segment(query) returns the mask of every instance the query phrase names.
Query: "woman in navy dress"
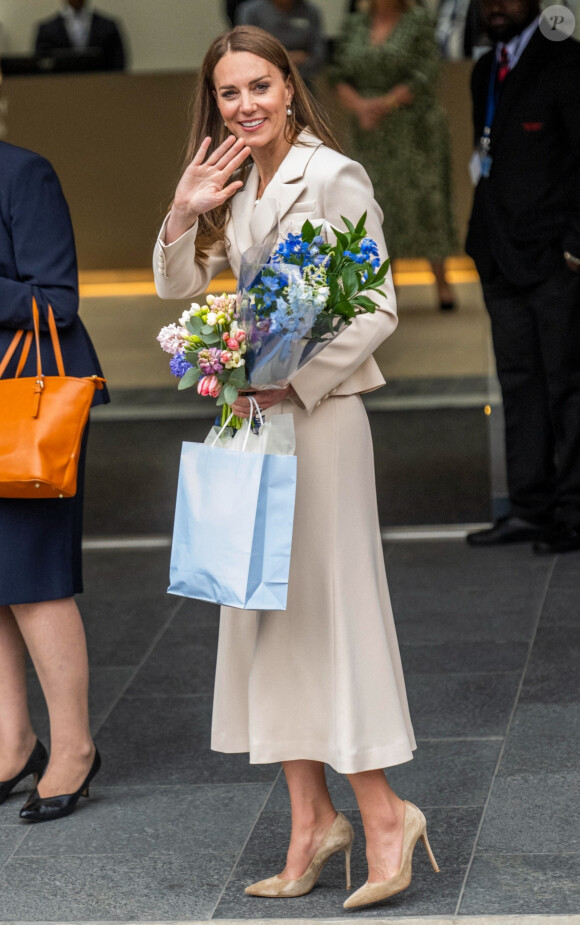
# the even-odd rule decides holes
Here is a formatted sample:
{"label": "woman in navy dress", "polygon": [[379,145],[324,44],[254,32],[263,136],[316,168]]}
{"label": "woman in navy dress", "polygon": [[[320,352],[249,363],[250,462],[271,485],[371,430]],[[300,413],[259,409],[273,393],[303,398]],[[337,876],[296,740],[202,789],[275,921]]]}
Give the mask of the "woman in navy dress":
{"label": "woman in navy dress", "polygon": [[[74,595],[82,591],[81,546],[85,437],[80,461],[77,496],[69,499],[0,499],[0,803],[4,802],[18,783],[31,775],[41,779],[19,814],[30,821],[46,821],[71,813],[99,767],[100,760],[90,733],[88,710],[88,662],[84,629]],[[32,297],[37,299],[41,321],[41,349],[44,374],[57,374],[47,323],[47,305],[53,306],[66,373],[76,376],[102,375],[97,356],[78,314],[78,288],[75,246],[69,211],[57,177],[48,161],[36,154],[0,141],[0,358],[4,355],[17,329],[32,329]],[[25,659],[27,650],[37,672],[49,710],[51,747],[50,756],[34,734],[27,706]],[[35,375],[34,348],[24,369],[23,376]],[[105,391],[95,391],[95,404],[109,400]],[[16,356],[4,376],[14,376]]]}

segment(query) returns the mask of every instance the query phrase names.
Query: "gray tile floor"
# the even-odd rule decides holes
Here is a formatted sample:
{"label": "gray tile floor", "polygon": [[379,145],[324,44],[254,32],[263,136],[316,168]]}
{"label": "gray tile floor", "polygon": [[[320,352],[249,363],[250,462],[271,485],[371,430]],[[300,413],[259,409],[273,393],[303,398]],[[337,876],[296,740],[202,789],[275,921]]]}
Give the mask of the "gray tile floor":
{"label": "gray tile floor", "polygon": [[[244,896],[244,884],[282,869],[289,824],[287,789],[276,765],[250,767],[245,756],[225,756],[209,751],[211,696],[217,632],[217,607],[166,595],[168,549],[87,551],[85,559],[86,592],[81,601],[87,627],[92,667],[92,705],[96,738],[104,759],[90,797],[73,816],[47,826],[27,826],[17,820],[24,789],[0,807],[0,920],[13,922],[174,921],[217,919],[344,919],[344,872],[340,859],[332,859],[311,895],[283,903]],[[420,541],[387,545],[385,552],[414,722],[420,745],[413,762],[390,770],[389,777],[400,794],[421,806],[428,818],[430,840],[442,871],[436,877],[418,845],[412,886],[403,894],[362,913],[359,918],[404,920],[418,917],[565,914],[580,912],[580,699],[577,676],[580,555],[535,558],[528,547],[473,551],[462,541]],[[357,833],[353,858],[354,884],[366,879],[360,818],[348,783],[331,770],[328,775],[336,806],[350,818]],[[41,736],[48,735],[42,697],[31,677],[31,702]]]}

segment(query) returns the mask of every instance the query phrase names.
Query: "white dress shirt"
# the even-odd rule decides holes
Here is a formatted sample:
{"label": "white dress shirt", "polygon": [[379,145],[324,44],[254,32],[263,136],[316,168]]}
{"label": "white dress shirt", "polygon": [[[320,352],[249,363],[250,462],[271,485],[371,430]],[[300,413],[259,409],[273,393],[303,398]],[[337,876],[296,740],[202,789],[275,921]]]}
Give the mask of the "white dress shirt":
{"label": "white dress shirt", "polygon": [[88,47],[91,26],[92,22],[92,13],[87,6],[83,7],[80,11],[75,11],[68,5],[63,9],[62,13],[69,38],[74,48],[82,49]]}
{"label": "white dress shirt", "polygon": [[540,16],[537,16],[523,32],[516,36],[506,43],[499,42],[496,47],[496,59],[499,63],[502,48],[506,48],[509,66],[510,71],[514,69],[531,38],[539,24]]}

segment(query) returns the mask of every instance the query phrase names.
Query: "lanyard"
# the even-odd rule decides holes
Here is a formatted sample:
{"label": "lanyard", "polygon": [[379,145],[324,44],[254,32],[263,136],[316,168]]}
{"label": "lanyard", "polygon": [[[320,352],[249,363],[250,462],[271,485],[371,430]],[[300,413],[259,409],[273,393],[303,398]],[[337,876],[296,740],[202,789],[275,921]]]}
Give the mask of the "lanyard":
{"label": "lanyard", "polygon": [[495,52],[491,69],[488,87],[486,110],[485,123],[479,146],[479,162],[480,176],[489,178],[492,164],[492,158],[490,153],[491,139],[491,130],[501,90],[497,77],[498,67]]}
{"label": "lanyard", "polygon": [[497,73],[498,67],[496,57],[494,53],[488,88],[486,110],[485,123],[481,140],[482,149],[486,149],[486,154],[489,149],[491,130],[500,94],[500,86],[497,80]]}

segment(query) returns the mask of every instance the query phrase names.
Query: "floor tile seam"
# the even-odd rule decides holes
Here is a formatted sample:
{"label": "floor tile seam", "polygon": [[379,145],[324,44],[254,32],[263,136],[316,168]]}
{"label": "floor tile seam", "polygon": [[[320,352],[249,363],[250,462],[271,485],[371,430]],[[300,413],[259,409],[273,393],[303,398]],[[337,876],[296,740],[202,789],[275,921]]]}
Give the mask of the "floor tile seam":
{"label": "floor tile seam", "polygon": [[478,847],[475,854],[488,855],[493,855],[505,857],[580,857],[580,848],[574,851],[503,851],[496,848],[486,848]]}
{"label": "floor tile seam", "polygon": [[192,694],[168,693],[149,694],[145,693],[126,693],[123,699],[128,700],[156,701],[169,699],[180,700],[190,700],[202,698],[213,698],[213,691],[208,690],[207,692],[203,692]]}
{"label": "floor tile seam", "polygon": [[280,768],[274,779],[250,828],[250,830],[242,846],[235,859],[228,876],[210,914],[209,919],[213,919],[215,914],[231,880],[258,823],[282,773],[282,768]]}
{"label": "floor tile seam", "polygon": [[[457,575],[458,565],[442,567],[437,563],[429,566],[399,565],[397,569],[397,576],[412,577],[409,573],[433,571],[438,575],[445,577],[446,573]],[[471,575],[469,581],[461,584],[461,592],[480,592],[489,591],[489,583],[485,583],[483,578],[479,578],[479,572],[477,577]],[[494,577],[498,576],[503,579],[513,578],[514,565],[504,566],[493,563]],[[538,575],[538,569],[520,561],[516,566],[524,571],[528,571],[533,575]],[[400,592],[396,584],[402,578],[398,577],[390,582],[390,589],[395,594]],[[411,590],[428,596],[429,589],[418,589],[414,586],[410,586],[407,590]],[[396,548],[404,545],[401,540],[398,544],[393,543],[392,550],[386,543],[386,550],[390,553],[395,552]],[[533,590],[525,583],[524,590],[531,596]],[[457,595],[449,590],[449,599]],[[431,542],[425,539],[424,543]],[[566,588],[561,590],[570,590]]]}
{"label": "floor tile seam", "polygon": [[[407,916],[403,915],[378,917],[361,915],[325,916],[317,919],[309,918],[298,918],[290,919],[281,917],[268,919],[231,919],[213,920],[218,925],[229,923],[258,923],[262,925],[266,921],[273,925],[310,925],[317,920],[327,925],[349,921],[355,925],[362,925],[371,921],[375,925],[405,925],[409,922],[431,922],[437,925],[457,925],[457,923],[473,923],[473,925],[500,925],[504,921],[526,925],[548,925],[546,923],[580,925],[580,914],[518,914],[464,915],[450,917],[439,913],[424,915],[411,913]],[[202,925],[200,921],[187,923],[150,923],[150,925]],[[102,925],[102,923],[88,923],[88,925]]]}
{"label": "floor tile seam", "polygon": [[[509,640],[497,643],[495,639],[489,641],[484,638],[473,638],[471,635],[468,640],[456,642],[457,647],[472,645],[481,645],[487,642],[490,645],[510,646],[514,645],[514,640]],[[442,647],[447,647],[448,644],[436,641],[430,642],[414,641],[412,640],[401,644],[410,650],[418,649]],[[398,624],[402,624],[406,621],[404,617],[398,621]],[[487,671],[492,669],[481,669]],[[519,644],[523,645],[524,641]]]}
{"label": "floor tile seam", "polygon": [[529,665],[545,602],[547,597],[551,579],[556,564],[556,556],[547,571],[543,592],[540,599],[534,628],[530,638],[527,656],[521,674],[520,680],[514,697],[511,711],[508,720],[494,770],[492,774],[487,797],[479,822],[465,876],[460,889],[454,915],[459,915],[461,906],[476,853],[483,826],[491,799],[495,783],[505,752],[509,736],[523,687],[526,674]]}
{"label": "floor tile seam", "polygon": [[[577,619],[575,620],[571,619],[567,622],[562,622],[554,620],[548,616],[548,622],[544,625],[550,630],[554,629],[559,630],[557,629],[565,630],[576,629],[578,625]],[[576,594],[578,593],[576,590]]]}
{"label": "floor tile seam", "polygon": [[493,736],[452,736],[430,737],[416,737],[416,743],[439,742],[494,742],[503,741],[504,736],[497,735]]}
{"label": "floor tile seam", "polygon": [[[445,916],[438,913],[426,915],[411,914],[407,916],[383,917],[326,916],[315,918],[246,918],[214,919],[212,925],[265,925],[266,921],[270,925],[312,925],[316,920],[326,925],[337,925],[348,921],[353,925],[367,925],[371,922],[375,925],[415,925],[415,923],[432,923],[432,925],[501,925],[504,921],[512,925],[568,925],[580,925],[580,915],[574,913],[536,914],[474,915]],[[12,920],[0,920],[0,925],[208,925],[209,919],[171,920],[148,920],[144,921],[120,919],[83,921],[78,919],[73,922],[38,922]]]}
{"label": "floor tile seam", "polygon": [[97,852],[89,854],[82,853],[74,854],[56,854],[53,852],[49,854],[44,854],[39,852],[32,854],[18,854],[10,858],[10,863],[24,861],[38,861],[40,860],[54,862],[105,859],[132,861],[138,862],[142,860],[162,858],[163,859],[181,860],[183,856],[182,852],[175,851],[167,852],[160,851],[155,853],[150,852],[146,853],[125,853],[121,852],[107,853]]}
{"label": "floor tile seam", "polygon": [[[101,663],[97,660],[93,658],[90,658],[90,666],[91,672],[96,672],[100,670],[110,669],[113,670],[133,670],[136,666],[136,662],[123,664],[115,663],[109,661]],[[37,677],[34,667],[27,669],[27,677],[32,678]]]}
{"label": "floor tile seam", "polygon": [[[421,806],[423,810],[433,811],[453,809],[475,809],[479,810],[483,808],[484,803],[481,801],[478,803],[452,804],[444,803],[428,803],[422,802]],[[282,815],[284,814],[291,815],[291,808],[286,809],[269,809],[265,810],[265,814],[273,814]],[[338,810],[344,812],[358,812],[358,805],[350,805]],[[340,802],[339,798],[334,800],[336,803]]]}
{"label": "floor tile seam", "polygon": [[498,773],[498,780],[502,781],[515,780],[534,780],[540,778],[544,780],[548,778],[569,778],[576,781],[580,776],[580,769],[577,763],[574,767],[560,768],[542,768],[534,770],[519,770],[514,772],[502,773]]}
{"label": "floor tile seam", "polygon": [[152,641],[138,665],[136,665],[130,676],[125,683],[117,696],[96,725],[94,731],[95,737],[104,726],[116,707],[120,702],[135,679],[140,671],[154,651],[157,645],[185,603],[184,599],[176,602],[176,606],[170,610],[169,615],[155,635]]}
{"label": "floor tile seam", "polygon": [[[214,783],[210,782],[202,783],[184,783],[168,784],[154,783],[155,792],[162,791],[168,791],[191,792],[197,789],[226,790],[245,788],[254,788],[270,784],[271,780],[269,779],[265,781],[233,781],[230,783],[219,781]],[[152,784],[130,784],[122,785],[104,784],[99,786],[99,792],[104,791],[118,791],[120,792],[137,791],[151,792]],[[279,772],[275,772],[277,777]]]}
{"label": "floor tile seam", "polygon": [[19,848],[24,842],[27,837],[30,833],[26,831],[24,831],[21,838],[17,842],[8,856],[4,863],[0,864],[0,874],[5,870],[7,866],[16,854]]}
{"label": "floor tile seam", "polygon": [[[411,669],[407,669],[404,674],[407,676],[413,675],[417,677],[423,676],[442,675],[453,678],[466,676],[471,677],[477,677],[481,676],[486,677],[495,676],[516,675],[520,675],[520,669],[501,670],[491,671],[476,671],[472,670],[458,671],[449,671],[445,670],[435,671],[419,671]],[[404,649],[406,643],[401,643],[401,648]]]}

